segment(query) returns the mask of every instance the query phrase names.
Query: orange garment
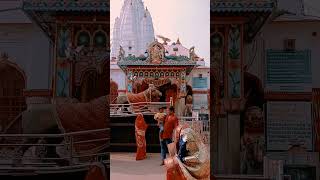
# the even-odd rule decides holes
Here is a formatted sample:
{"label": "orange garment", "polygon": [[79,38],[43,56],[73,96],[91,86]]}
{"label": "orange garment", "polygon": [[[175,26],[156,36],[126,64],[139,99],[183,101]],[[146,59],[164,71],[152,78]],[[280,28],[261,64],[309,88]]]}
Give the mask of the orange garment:
{"label": "orange garment", "polygon": [[138,115],[135,121],[135,131],[136,141],[137,149],[136,156],[136,160],[142,160],[146,158],[146,144],[145,133],[148,126],[145,121],[142,114],[138,114]]}
{"label": "orange garment", "polygon": [[178,163],[174,157],[170,157],[170,158],[165,159],[165,163],[167,171],[165,172],[167,172],[166,177],[167,180],[187,180],[187,179],[184,175]]}
{"label": "orange garment", "polygon": [[176,114],[171,114],[173,115],[168,115],[165,120],[164,123],[164,130],[162,134],[161,135],[161,139],[170,139],[172,138],[173,130],[177,127],[179,123],[178,118],[174,115]]}
{"label": "orange garment", "polygon": [[107,178],[104,173],[103,171],[105,170],[103,168],[96,165],[94,166],[92,166],[89,170],[86,176],[85,180],[107,180]]}

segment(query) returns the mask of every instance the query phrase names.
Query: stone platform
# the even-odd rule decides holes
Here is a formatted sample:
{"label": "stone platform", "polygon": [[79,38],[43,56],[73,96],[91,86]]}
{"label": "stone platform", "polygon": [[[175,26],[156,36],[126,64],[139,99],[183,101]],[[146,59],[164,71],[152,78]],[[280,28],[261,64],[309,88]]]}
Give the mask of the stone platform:
{"label": "stone platform", "polygon": [[147,159],[140,161],[136,161],[135,158],[135,153],[118,153],[114,152],[116,153],[111,153],[111,164],[110,175],[111,179],[124,180],[130,179],[131,180],[162,180],[166,179],[166,174],[165,168],[164,166],[160,166],[161,161],[160,160],[160,153],[148,153],[147,155]]}

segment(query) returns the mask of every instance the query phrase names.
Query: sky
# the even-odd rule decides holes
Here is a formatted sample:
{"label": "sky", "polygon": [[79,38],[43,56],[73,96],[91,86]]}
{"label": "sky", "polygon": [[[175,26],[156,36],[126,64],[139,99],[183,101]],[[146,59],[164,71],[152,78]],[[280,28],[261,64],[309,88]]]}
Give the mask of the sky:
{"label": "sky", "polygon": [[[210,65],[210,0],[142,0],[147,7],[151,14],[153,21],[155,33],[155,36],[160,35],[171,39],[171,42],[176,41],[179,37],[181,44],[188,48],[195,46],[195,50],[197,55],[205,59],[207,67]],[[110,0],[111,9],[110,14],[110,21],[111,33],[113,28],[114,22],[116,17],[120,16],[120,11],[123,4],[124,0]]]}

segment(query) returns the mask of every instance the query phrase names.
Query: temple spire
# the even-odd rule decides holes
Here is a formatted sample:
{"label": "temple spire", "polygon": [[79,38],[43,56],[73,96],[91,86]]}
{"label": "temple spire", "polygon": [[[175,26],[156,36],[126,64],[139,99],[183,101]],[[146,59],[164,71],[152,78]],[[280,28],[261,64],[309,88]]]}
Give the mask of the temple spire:
{"label": "temple spire", "polygon": [[178,37],[176,44],[181,44],[181,43]]}
{"label": "temple spire", "polygon": [[147,45],[153,42],[154,36],[154,31],[152,19],[147,7],[144,7],[144,3],[140,0],[125,0],[121,10],[120,17],[118,21],[115,25],[113,31],[113,35],[117,34],[113,37],[111,51],[111,57],[118,57],[119,45],[121,45],[126,52],[126,53],[134,55],[139,56],[144,53],[147,48]]}

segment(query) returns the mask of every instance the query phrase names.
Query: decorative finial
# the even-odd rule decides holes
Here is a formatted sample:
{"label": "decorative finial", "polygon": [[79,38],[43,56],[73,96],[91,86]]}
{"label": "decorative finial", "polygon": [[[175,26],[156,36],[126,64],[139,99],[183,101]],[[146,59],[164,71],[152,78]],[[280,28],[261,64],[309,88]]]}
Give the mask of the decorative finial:
{"label": "decorative finial", "polygon": [[122,46],[120,46],[118,60],[120,60],[118,61],[123,60],[124,56],[125,56],[125,52]]}
{"label": "decorative finial", "polygon": [[181,43],[178,37],[176,44],[181,44]]}
{"label": "decorative finial", "polygon": [[190,60],[195,61],[196,61],[197,54],[196,56],[195,52],[195,48],[193,45],[189,50],[189,54]]}
{"label": "decorative finial", "polygon": [[157,37],[163,40],[163,44],[166,45],[168,44],[166,43],[172,41],[170,39],[160,35],[157,36]]}

